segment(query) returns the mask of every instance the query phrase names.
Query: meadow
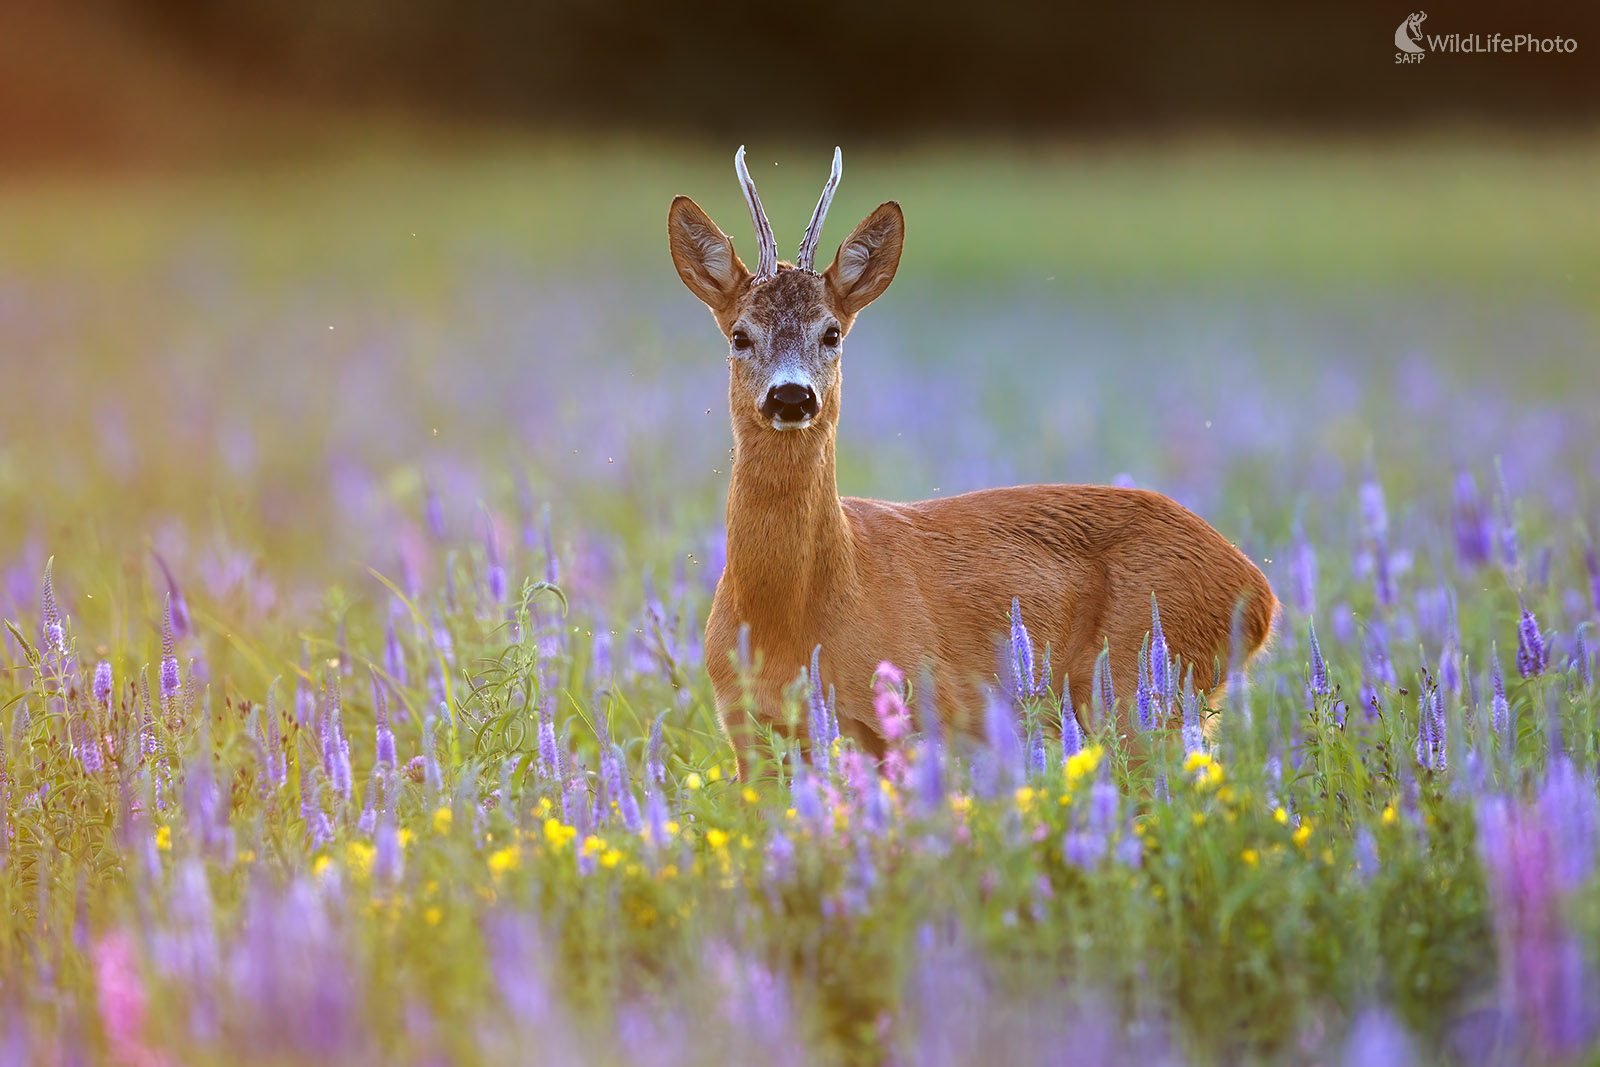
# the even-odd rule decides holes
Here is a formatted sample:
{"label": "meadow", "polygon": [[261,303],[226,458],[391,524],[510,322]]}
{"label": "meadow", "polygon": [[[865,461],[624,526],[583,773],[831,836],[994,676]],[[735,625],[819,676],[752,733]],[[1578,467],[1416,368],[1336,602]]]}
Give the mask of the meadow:
{"label": "meadow", "polygon": [[[1032,679],[1043,654],[1018,625],[979,738],[947,737],[912,663],[883,670],[876,711],[895,741],[882,769],[839,742],[740,782],[712,710],[699,633],[720,568],[729,436],[724,344],[666,255],[666,204],[688,192],[747,250],[752,244],[727,149],[579,143],[356,147],[344,158],[247,172],[12,178],[0,184],[0,828],[0,1064],[417,1063],[1581,1063],[1600,1057],[1600,743],[1594,650],[1600,643],[1600,203],[1600,153],[1588,142],[1440,142],[1419,144],[965,145],[846,153],[823,255],[880,200],[899,199],[909,229],[901,274],[847,339],[840,491],[905,500],[1027,481],[1119,483],[1161,490],[1196,510],[1261,564],[1284,605],[1274,641],[1204,737],[1195,700],[1156,648],[1150,686],[1097,699],[1082,731]],[[783,253],[791,256],[826,170],[827,152],[750,150]],[[799,684],[794,714],[827,723],[826,697]],[[1132,710],[1129,734],[1112,728],[1108,702]]]}

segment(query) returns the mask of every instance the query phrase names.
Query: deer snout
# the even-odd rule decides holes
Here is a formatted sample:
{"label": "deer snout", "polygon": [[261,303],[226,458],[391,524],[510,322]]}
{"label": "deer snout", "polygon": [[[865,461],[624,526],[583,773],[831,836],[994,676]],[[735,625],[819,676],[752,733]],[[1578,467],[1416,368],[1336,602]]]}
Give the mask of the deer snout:
{"label": "deer snout", "polygon": [[763,417],[777,423],[805,423],[818,414],[819,406],[814,390],[810,386],[793,382],[789,382],[770,387],[760,410]]}

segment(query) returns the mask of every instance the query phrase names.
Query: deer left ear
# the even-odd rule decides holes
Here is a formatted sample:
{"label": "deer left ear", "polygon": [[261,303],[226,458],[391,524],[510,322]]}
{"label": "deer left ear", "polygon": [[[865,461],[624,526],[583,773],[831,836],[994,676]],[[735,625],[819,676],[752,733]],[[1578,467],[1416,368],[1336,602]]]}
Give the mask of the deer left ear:
{"label": "deer left ear", "polygon": [[833,261],[823,276],[834,298],[837,310],[841,315],[852,317],[883,293],[894,278],[903,249],[904,221],[899,204],[891,201],[881,205],[856,227],[841,245]]}

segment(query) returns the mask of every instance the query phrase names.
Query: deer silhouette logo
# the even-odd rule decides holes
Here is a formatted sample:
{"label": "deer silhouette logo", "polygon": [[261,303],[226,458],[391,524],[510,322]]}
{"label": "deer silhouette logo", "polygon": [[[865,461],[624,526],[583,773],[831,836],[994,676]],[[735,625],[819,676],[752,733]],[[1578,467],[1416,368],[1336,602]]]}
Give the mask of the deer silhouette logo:
{"label": "deer silhouette logo", "polygon": [[1421,53],[1425,50],[1419,46],[1421,24],[1427,17],[1426,12],[1418,12],[1411,15],[1399,25],[1395,33],[1395,46],[1402,51],[1410,53]]}

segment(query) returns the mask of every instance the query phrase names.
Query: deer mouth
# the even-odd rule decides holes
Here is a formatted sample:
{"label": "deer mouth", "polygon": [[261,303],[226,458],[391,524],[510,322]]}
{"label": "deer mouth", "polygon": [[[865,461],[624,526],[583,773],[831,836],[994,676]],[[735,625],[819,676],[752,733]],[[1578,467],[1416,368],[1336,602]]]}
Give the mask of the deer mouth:
{"label": "deer mouth", "polygon": [[780,417],[775,417],[770,420],[770,424],[775,431],[794,431],[807,429],[815,420],[810,416],[803,416],[796,419],[788,419]]}

